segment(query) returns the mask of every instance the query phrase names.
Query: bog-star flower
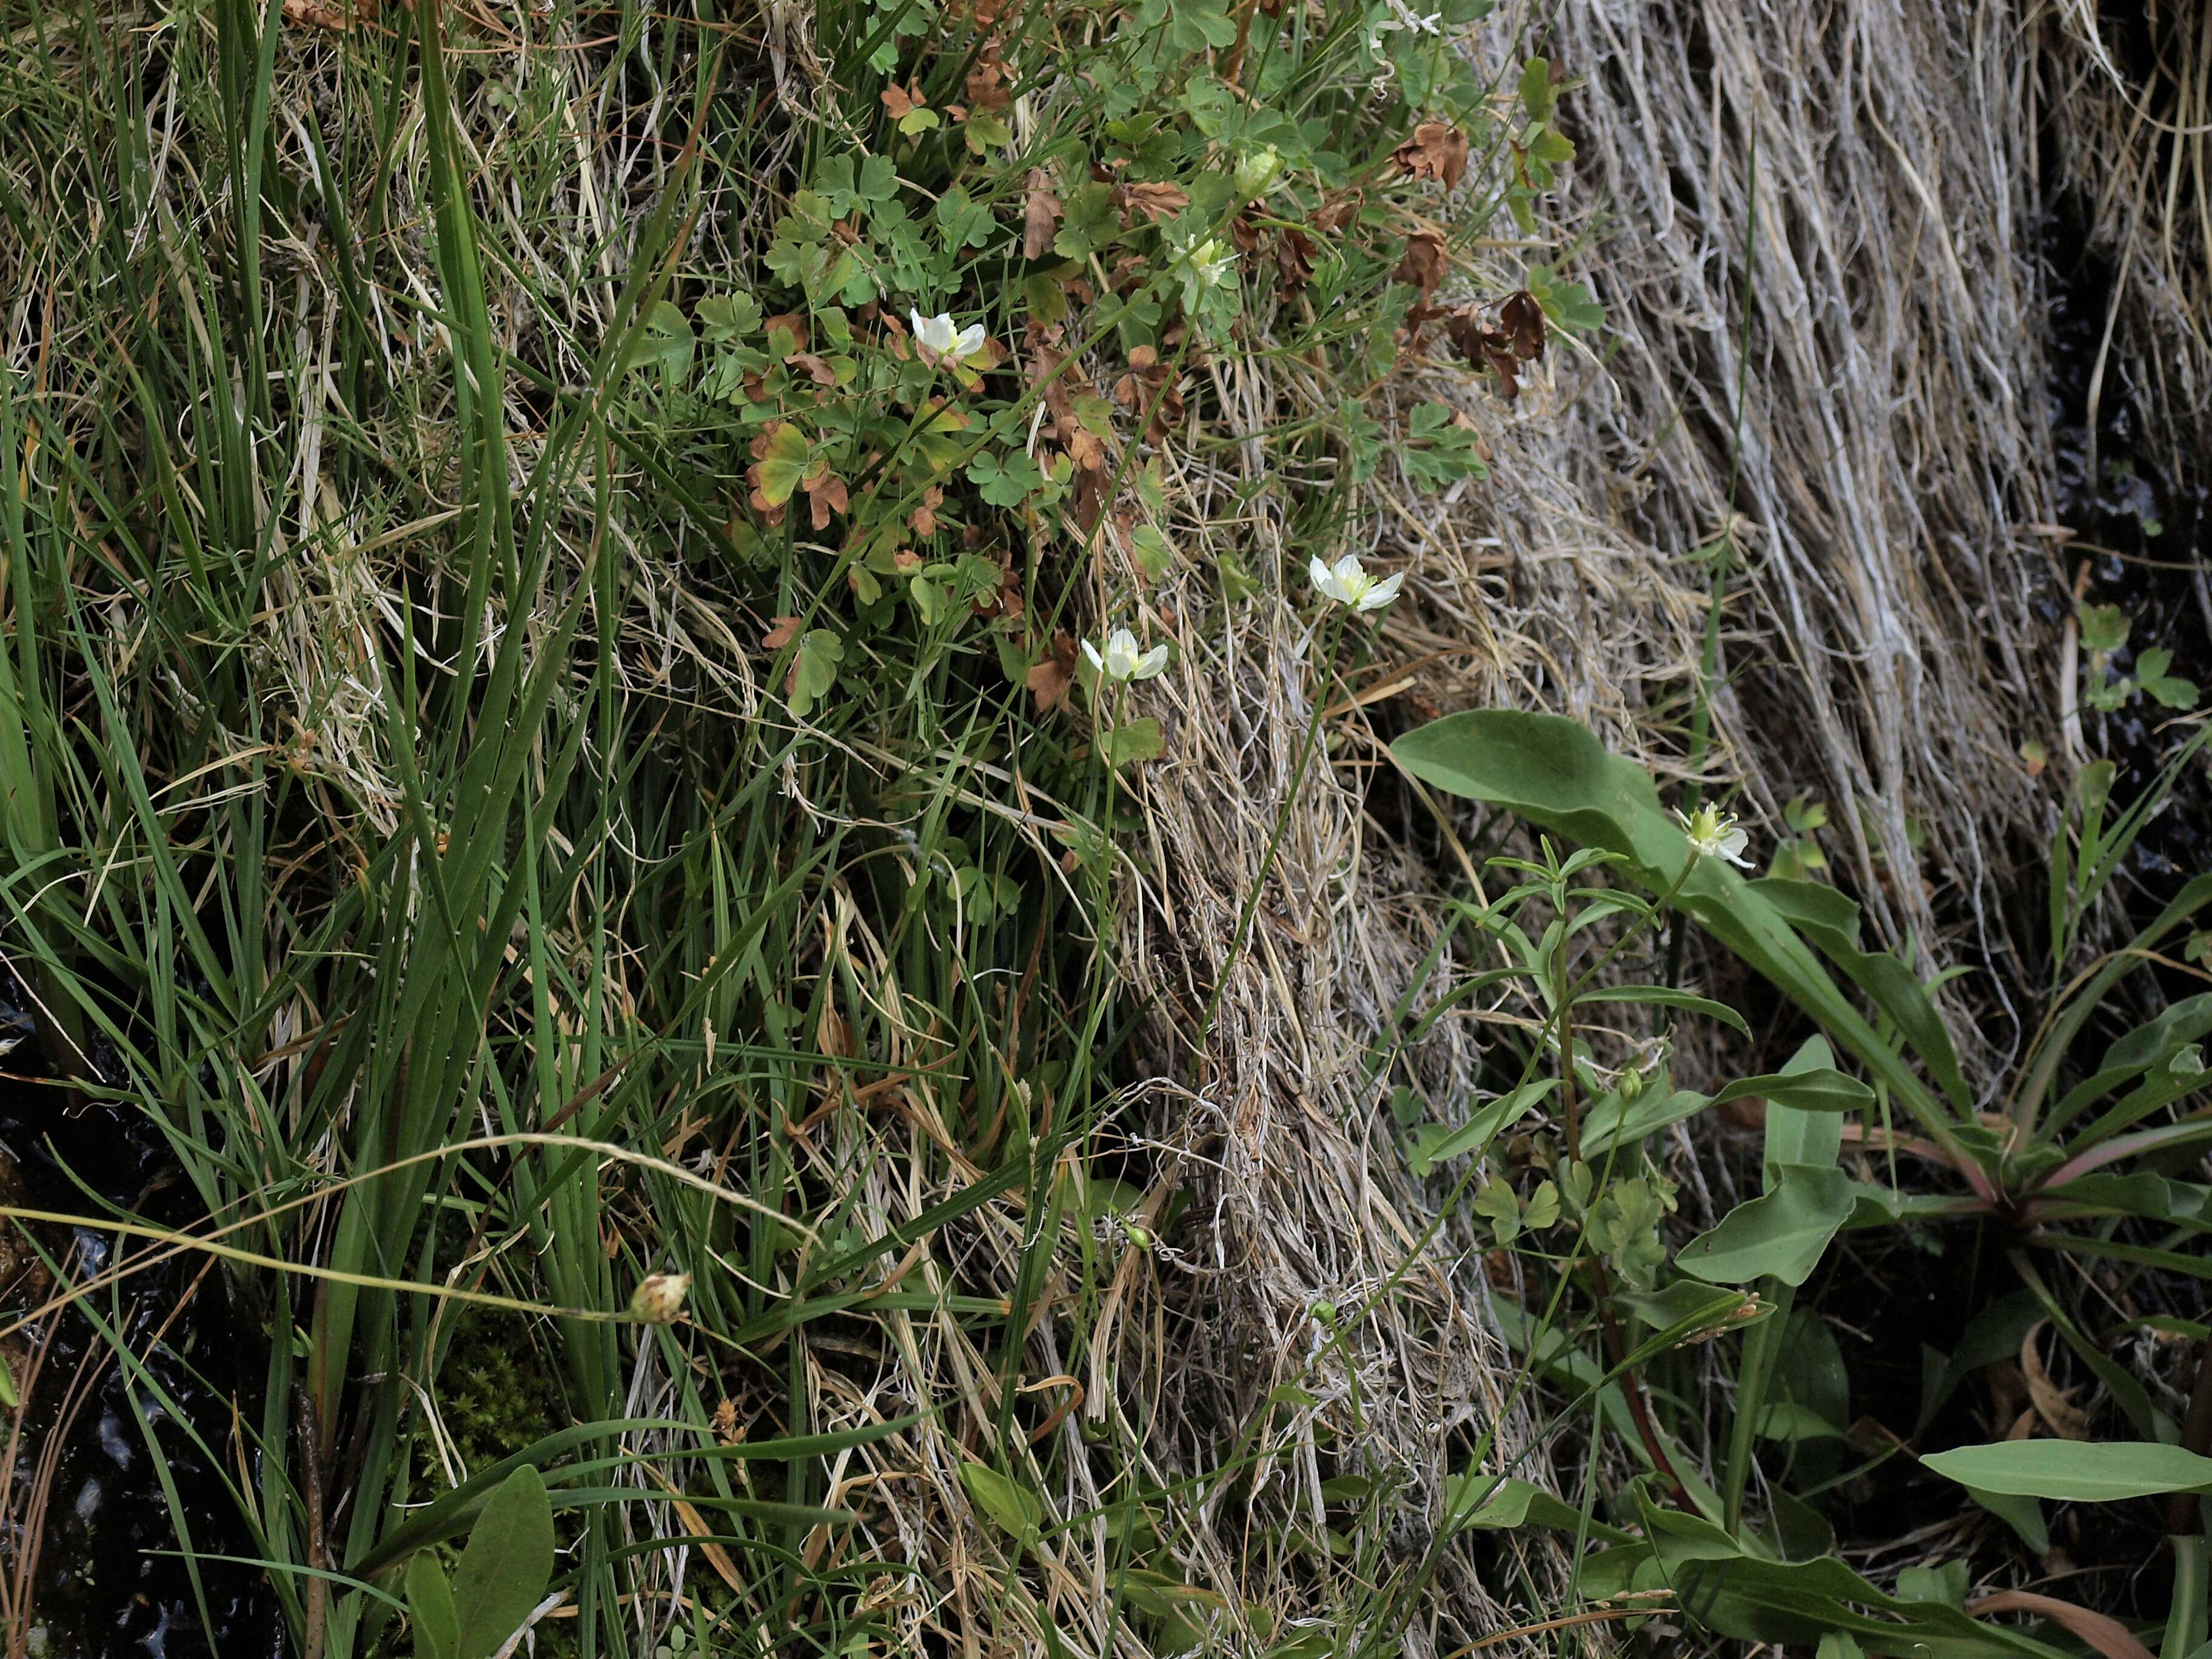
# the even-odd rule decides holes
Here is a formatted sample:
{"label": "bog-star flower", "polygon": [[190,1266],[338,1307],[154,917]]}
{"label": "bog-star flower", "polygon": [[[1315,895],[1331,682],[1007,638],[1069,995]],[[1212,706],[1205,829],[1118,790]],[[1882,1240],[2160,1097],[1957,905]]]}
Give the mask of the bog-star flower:
{"label": "bog-star flower", "polygon": [[1741,855],[1747,843],[1747,836],[1733,815],[1725,814],[1708,805],[1686,816],[1677,808],[1674,814],[1695,853],[1702,857],[1718,857],[1745,869],[1754,866]]}
{"label": "bog-star flower", "polygon": [[1363,614],[1380,611],[1396,598],[1404,580],[1403,572],[1381,580],[1369,574],[1356,555],[1346,554],[1333,567],[1316,555],[1310,563],[1310,576],[1316,588],[1328,598]]}
{"label": "bog-star flower", "polygon": [[913,334],[926,362],[934,364],[940,362],[957,366],[980,352],[988,337],[982,325],[972,325],[963,331],[958,328],[949,313],[925,318],[916,310],[911,310],[910,319]]}
{"label": "bog-star flower", "polygon": [[1192,246],[1187,258],[1189,270],[1200,289],[1220,286],[1231,280],[1236,255],[1216,239],[1208,238]]}
{"label": "bog-star flower", "polygon": [[1134,635],[1127,628],[1115,629],[1109,637],[1103,653],[1089,641],[1083,641],[1082,651],[1093,669],[1105,680],[1122,682],[1151,678],[1163,671],[1169,657],[1168,647],[1164,643],[1140,653]]}

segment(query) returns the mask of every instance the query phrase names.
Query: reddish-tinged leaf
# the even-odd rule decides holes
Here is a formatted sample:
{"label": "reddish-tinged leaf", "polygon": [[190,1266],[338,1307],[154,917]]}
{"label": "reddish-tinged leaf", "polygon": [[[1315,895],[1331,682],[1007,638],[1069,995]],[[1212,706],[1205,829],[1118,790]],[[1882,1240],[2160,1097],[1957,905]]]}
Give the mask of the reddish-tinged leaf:
{"label": "reddish-tinged leaf", "polygon": [[886,88],[879,96],[887,112],[894,120],[902,119],[915,110],[927,108],[926,100],[922,98],[917,83],[912,90],[903,89],[895,84]]}
{"label": "reddish-tinged leaf", "polygon": [[808,352],[797,352],[786,356],[786,365],[803,370],[817,386],[834,386],[836,382],[836,374],[829,363],[820,356]]}
{"label": "reddish-tinged leaf", "polygon": [[772,624],[762,637],[763,647],[772,650],[781,650],[797,638],[802,619],[796,616],[778,616],[772,619]]}
{"label": "reddish-tinged leaf", "polygon": [[746,475],[753,489],[755,509],[765,512],[781,508],[799,487],[809,466],[810,446],[803,433],[787,422],[773,422],[764,428],[750,446],[756,462]]}
{"label": "reddish-tinged leaf", "polygon": [[935,510],[942,504],[944,495],[943,489],[933,485],[925,488],[921,502],[909,516],[908,525],[917,536],[926,537],[934,534],[939,526]]}
{"label": "reddish-tinged leaf", "polygon": [[2074,1603],[2027,1591],[2007,1590],[1977,1600],[1966,1609],[1973,1616],[2007,1612],[2019,1612],[2048,1618],[2095,1650],[2105,1659],[2153,1659],[2150,1650],[2115,1619]]}

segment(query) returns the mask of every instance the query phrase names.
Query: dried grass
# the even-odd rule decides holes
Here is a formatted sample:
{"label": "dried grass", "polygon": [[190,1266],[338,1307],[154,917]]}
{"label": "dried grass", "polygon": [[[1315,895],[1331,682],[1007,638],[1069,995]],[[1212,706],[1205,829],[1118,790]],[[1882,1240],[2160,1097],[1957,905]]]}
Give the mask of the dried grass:
{"label": "dried grass", "polygon": [[[1482,426],[1494,479],[1435,503],[1389,481],[1368,493],[1344,544],[1413,575],[1371,675],[1331,688],[1331,758],[1296,800],[1250,948],[1233,969],[1192,1097],[1164,1094],[1153,1116],[1206,1193],[1214,1279],[1193,1291],[1210,1362],[1193,1373],[1212,1414],[1246,1408],[1267,1382],[1304,1372],[1299,1333],[1316,1297],[1350,1303],[1395,1267],[1427,1218],[1398,1160],[1366,1060],[1468,872],[1462,848],[1399,807],[1404,785],[1370,790],[1392,729],[1447,708],[1503,704],[1562,710],[1678,781],[1708,609],[1706,548],[1732,534],[1749,567],[1723,611],[1711,782],[1735,784],[1769,837],[1794,795],[1826,796],[1839,833],[1841,871],[1884,939],[1917,944],[1923,969],[1972,961],[2017,966],[2002,908],[2048,830],[2051,797],[2020,757],[2024,740],[2055,744],[2061,690],[2045,225],[2079,179],[2110,177],[2099,236],[2152,247],[2117,294],[2131,386],[2181,410],[2203,410],[2202,116],[2169,143],[2106,54],[2079,5],[2060,29],[2003,3],[1724,7],[1681,0],[1565,0],[1536,41],[1587,81],[1564,104],[1583,159],[1565,199],[1589,207],[1575,258],[1611,313],[1602,361],[1556,351],[1517,406],[1449,367],[1416,375],[1401,391],[1448,398]],[[1180,476],[1191,544],[1241,536],[1263,587],[1218,638],[1183,628],[1178,665],[1146,706],[1170,726],[1171,757],[1146,778],[1154,882],[1124,934],[1129,973],[1188,1027],[1215,981],[1291,776],[1316,688],[1298,571],[1312,549],[1286,547],[1266,507],[1231,507],[1267,469],[1256,441],[1227,474]],[[1436,1247],[1358,1339],[1330,1389],[1335,1427],[1355,1382],[1365,1416],[1340,1457],[1405,1470],[1431,1495],[1443,1470],[1433,1425],[1496,1412],[1500,1364],[1468,1238],[1448,1223]],[[1443,1024],[1416,1060],[1437,1112],[1460,1110],[1481,1057],[1480,1022]],[[2206,110],[2209,58],[2199,46],[2160,70],[2172,109]],[[2014,1034],[1957,1021],[1970,1064],[1994,1088]],[[1250,386],[1249,367],[1223,386],[1223,404],[1256,435],[1279,389]],[[1495,1613],[1468,1574],[1453,1595],[1474,1623]],[[1497,251],[1474,285],[1494,296],[1518,264]],[[1504,50],[1533,12],[1480,33],[1476,50]],[[2063,161],[2054,179],[2042,168],[2051,130]],[[1163,1065],[1188,1066],[1176,1040],[1162,1039]]]}
{"label": "dried grass", "polygon": [[[1206,1468],[1278,1383],[1299,1379],[1320,1402],[1276,1414],[1255,1504],[1322,1531],[1323,1465],[1404,1480],[1409,1538],[1434,1521],[1449,1438],[1505,1418],[1504,1455],[1528,1443],[1471,1235],[1448,1224],[1370,1320],[1316,1368],[1316,1301],[1352,1307],[1401,1269],[1429,1219],[1368,1076],[1372,1048],[1473,871],[1447,831],[1441,865],[1400,784],[1375,788],[1395,725],[1443,708],[1505,703],[1568,711],[1676,777],[1705,623],[1704,548],[1733,526],[1753,573],[1727,612],[1713,779],[1738,780],[1770,829],[1800,791],[1837,803],[1852,882],[1882,937],[1967,957],[2004,954],[1996,910],[2016,838],[2039,831],[2046,808],[2015,750],[2055,721],[2057,644],[2035,608],[2050,580],[2051,437],[2041,389],[2039,129],[2049,120],[2060,179],[2106,178],[2094,234],[2128,253],[2112,349],[2122,373],[2192,419],[2206,410],[2204,150],[2212,46],[2193,45],[2145,89],[2102,46],[2089,0],[2027,32],[2017,7],[1852,0],[1745,9],[1696,0],[1567,0],[1549,15],[1549,50],[1589,82],[1565,105],[1584,159],[1569,199],[1589,204],[1578,258],[1612,314],[1602,360],[1559,350],[1514,409],[1461,370],[1436,368],[1385,393],[1444,396],[1482,425],[1494,481],[1429,502],[1387,477],[1362,497],[1344,544],[1415,574],[1367,674],[1317,684],[1299,547],[1282,530],[1261,434],[1291,387],[1249,362],[1215,368],[1223,418],[1251,439],[1212,465],[1170,455],[1176,528],[1194,555],[1238,546],[1261,582],[1214,635],[1184,602],[1177,666],[1144,696],[1169,729],[1168,757],[1143,775],[1146,837],[1119,940],[1132,984],[1158,1001],[1154,1085],[1130,1099],[1131,1134],[1200,1200],[1170,1251],[1121,1253],[1104,1319],[1120,1335],[1121,1373],[1082,1376],[1086,1416],[1154,1407],[1145,1444],[1161,1482]],[[926,1590],[897,1601],[900,1628],[963,1653],[1042,1650],[1047,1620],[1096,1651],[1108,1552],[1102,1535],[1063,1539],[1041,1605],[1024,1605],[957,1477],[960,1450],[934,1423],[856,1455],[840,1492],[872,1483]],[[347,634],[392,599],[368,560],[410,544],[356,502],[301,527],[296,573],[271,589],[264,648],[283,661],[305,770],[328,769],[366,802],[389,801],[369,686],[353,678]],[[634,681],[748,713],[758,707],[754,622],[675,569],[637,562],[624,637]],[[576,173],[562,188],[577,233],[547,286],[605,301],[612,273],[582,267],[666,161],[588,110],[582,55],[554,51],[531,72],[574,76]],[[851,1369],[816,1368],[813,1421],[852,1425],[985,1388],[991,1369],[950,1322],[923,1327],[896,1315],[873,1390]],[[1255,1579],[1249,1518],[1206,1505],[1176,1549],[1191,1583],[1301,1619],[1327,1605],[1291,1571]],[[1299,793],[1253,930],[1194,1068],[1184,1043],[1218,980],[1293,775],[1316,696],[1328,699],[1329,757]],[[1462,1552],[1449,1561],[1414,1650],[1446,1650],[1507,1624],[1504,1586]],[[1443,1114],[1468,1098],[1484,1053],[1483,1018],[1443,1020],[1410,1061]],[[887,1230],[938,1198],[878,1147],[851,1149],[867,1170],[854,1224]],[[765,29],[775,95],[803,115],[817,72],[802,11],[776,3]],[[968,1239],[968,1283],[1012,1283],[1020,1232],[985,1211]],[[326,96],[315,43],[295,41],[287,99]],[[338,297],[302,265],[296,325],[324,328]],[[1474,289],[1510,287],[1520,253],[1495,248]],[[1474,49],[1505,52],[1529,15],[1486,25]],[[663,1410],[671,1384],[644,1367],[633,1407]],[[1054,1496],[1062,1515],[1093,1509],[1111,1494],[1073,1488]],[[30,291],[18,288],[9,331],[36,337]],[[735,229],[714,258],[742,258],[744,214],[702,220]],[[915,1145],[946,1139],[916,1091]],[[305,171],[293,121],[277,123],[284,166]],[[1758,226],[1746,327],[1745,226]],[[527,299],[504,295],[507,328],[526,326]]]}

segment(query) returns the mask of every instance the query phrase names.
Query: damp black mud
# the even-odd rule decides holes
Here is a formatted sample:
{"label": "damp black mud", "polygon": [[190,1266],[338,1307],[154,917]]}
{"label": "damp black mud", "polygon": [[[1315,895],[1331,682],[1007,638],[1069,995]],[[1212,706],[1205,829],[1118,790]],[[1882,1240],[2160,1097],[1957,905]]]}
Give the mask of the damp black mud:
{"label": "damp black mud", "polygon": [[[281,1613],[243,1520],[235,1486],[258,1482],[262,1335],[233,1304],[229,1278],[203,1257],[188,1255],[132,1275],[77,1308],[46,1316],[9,1346],[18,1376],[31,1372],[8,1502],[3,1569],[17,1585],[13,1650],[56,1659],[235,1659],[284,1652]],[[97,1104],[36,1074],[37,1032],[16,986],[0,978],[0,1028],[18,1044],[0,1068],[0,1139],[18,1200],[32,1208],[88,1216],[106,1212],[160,1224],[192,1219],[161,1137],[141,1115]],[[10,1320],[52,1293],[40,1253],[76,1283],[116,1266],[117,1235],[89,1225],[39,1227],[6,1293]]]}

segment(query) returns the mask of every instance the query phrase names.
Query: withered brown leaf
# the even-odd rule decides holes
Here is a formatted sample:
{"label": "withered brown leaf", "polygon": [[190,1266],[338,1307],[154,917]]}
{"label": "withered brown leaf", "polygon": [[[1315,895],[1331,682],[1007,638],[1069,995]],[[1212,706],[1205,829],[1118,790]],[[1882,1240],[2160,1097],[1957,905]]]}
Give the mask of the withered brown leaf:
{"label": "withered brown leaf", "polygon": [[1433,179],[1449,188],[1455,186],[1465,173],[1469,148],[1464,133],[1446,121],[1432,119],[1419,123],[1412,136],[1394,150],[1394,159],[1412,178]]}
{"label": "withered brown leaf", "polygon": [[1413,232],[1407,237],[1405,254],[1393,275],[1396,280],[1409,283],[1419,288],[1425,298],[1433,295],[1449,272],[1449,264],[1447,246],[1443,238],[1433,231],[1424,229]]}
{"label": "withered brown leaf", "polygon": [[1170,182],[1134,180],[1118,185],[1113,195],[1126,220],[1131,213],[1140,213],[1150,222],[1157,223],[1188,206],[1191,199],[1188,191]]}
{"label": "withered brown leaf", "polygon": [[1051,186],[1050,176],[1042,168],[1031,168],[1027,174],[1024,219],[1023,252],[1024,258],[1042,258],[1050,252],[1064,207]]}
{"label": "withered brown leaf", "polygon": [[1074,679],[1076,643],[1069,633],[1057,631],[1046,654],[1024,676],[1024,684],[1035,699],[1037,713],[1046,712],[1065,702]]}

